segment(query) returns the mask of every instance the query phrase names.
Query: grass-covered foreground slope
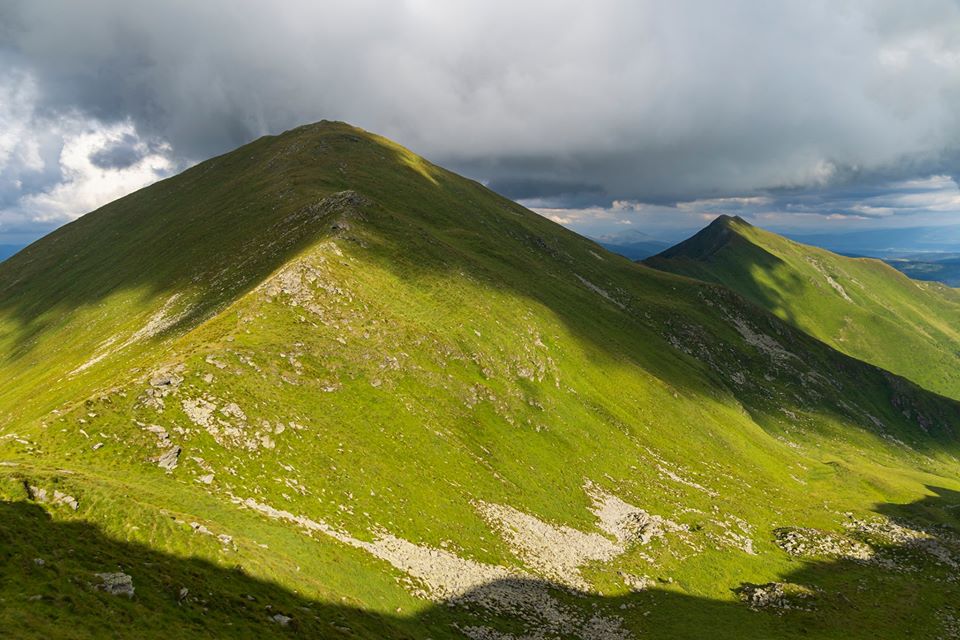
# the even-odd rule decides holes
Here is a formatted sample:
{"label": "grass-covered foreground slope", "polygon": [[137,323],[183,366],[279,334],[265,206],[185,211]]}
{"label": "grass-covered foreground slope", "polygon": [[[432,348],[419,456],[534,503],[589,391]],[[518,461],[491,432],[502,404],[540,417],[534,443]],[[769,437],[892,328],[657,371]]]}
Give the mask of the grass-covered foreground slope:
{"label": "grass-covered foreground slope", "polygon": [[908,378],[937,393],[960,399],[960,292],[939,283],[912,280],[881,261],[868,258],[848,258],[818,248],[800,244],[753,226],[738,217],[721,216],[698,234],[646,261],[651,267],[725,285],[798,328],[845,353]]}
{"label": "grass-covered foreground slope", "polygon": [[959,405],[840,353],[724,289],[637,265],[381,138],[339,123],[321,123],[257,141],[89,214],[0,264],[0,562],[0,635],[25,638],[156,637],[455,638],[670,638],[949,637],[957,632]]}

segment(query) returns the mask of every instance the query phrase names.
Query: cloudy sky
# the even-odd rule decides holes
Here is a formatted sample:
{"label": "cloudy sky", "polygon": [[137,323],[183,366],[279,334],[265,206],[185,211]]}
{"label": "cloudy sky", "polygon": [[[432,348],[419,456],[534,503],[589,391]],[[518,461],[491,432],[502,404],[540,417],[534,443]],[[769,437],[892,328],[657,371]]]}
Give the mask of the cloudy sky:
{"label": "cloudy sky", "polygon": [[669,239],[721,213],[741,214],[775,230],[838,229],[960,223],[960,4],[956,0],[796,1],[510,0],[429,0],[240,2],[223,0],[146,2],[131,0],[0,0],[0,242],[26,242],[125,193],[262,135],[321,119],[340,119],[386,135],[575,229],[596,235],[637,228]]}

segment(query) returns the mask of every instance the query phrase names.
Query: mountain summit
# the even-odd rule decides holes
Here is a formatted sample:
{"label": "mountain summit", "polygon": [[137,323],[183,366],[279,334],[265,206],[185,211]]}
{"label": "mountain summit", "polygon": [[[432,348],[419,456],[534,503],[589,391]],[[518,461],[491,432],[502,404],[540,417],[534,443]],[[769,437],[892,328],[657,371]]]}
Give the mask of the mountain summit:
{"label": "mountain summit", "polygon": [[738,230],[751,225],[738,216],[721,215],[716,218],[706,227],[690,238],[657,254],[654,258],[661,259],[667,259],[675,257],[682,257],[690,259],[708,260],[712,256],[727,247],[729,243],[739,241],[742,237]]}
{"label": "mountain summit", "polygon": [[647,260],[645,264],[659,269],[725,285],[794,326],[841,351],[911,379],[937,392],[960,400],[960,293],[939,283],[913,281],[881,261],[868,258],[847,258],[816,247],[804,245],[750,225],[741,219],[721,216],[693,237]]}
{"label": "mountain summit", "polygon": [[[952,632],[960,552],[957,528],[960,404],[836,350],[725,287],[637,265],[387,140],[343,123],[320,123],[256,141],[96,210],[0,263],[0,567],[0,635],[25,638],[126,637],[592,639],[715,637],[725,638],[930,637]],[[713,224],[699,254],[722,260],[740,240],[742,222],[726,220]]]}

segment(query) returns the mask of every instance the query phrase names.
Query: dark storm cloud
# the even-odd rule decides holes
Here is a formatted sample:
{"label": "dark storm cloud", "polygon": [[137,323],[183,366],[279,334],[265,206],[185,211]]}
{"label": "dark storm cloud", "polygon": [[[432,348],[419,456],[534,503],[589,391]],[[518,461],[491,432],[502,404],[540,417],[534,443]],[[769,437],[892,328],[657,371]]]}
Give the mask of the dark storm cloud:
{"label": "dark storm cloud", "polygon": [[520,178],[505,177],[496,179],[488,184],[490,188],[510,198],[519,200],[534,199],[584,199],[592,201],[603,197],[604,193],[602,185],[572,181],[568,182],[554,179]]}
{"label": "dark storm cloud", "polygon": [[[392,137],[435,160],[483,180],[511,196],[556,206],[608,205],[619,200],[666,204],[771,193],[776,198],[860,185],[867,194],[887,183],[919,176],[960,174],[960,5],[950,0],[888,1],[764,1],[428,2],[245,2],[11,1],[0,9],[0,62],[30,74],[37,86],[37,109],[53,113],[77,112],[105,123],[131,121],[139,138],[167,140],[176,159],[195,162],[257,137],[323,118],[342,119]],[[135,160],[135,147],[121,145],[91,157],[97,166],[116,167]]]}
{"label": "dark storm cloud", "polygon": [[96,151],[89,156],[91,163],[100,168],[114,168],[119,169],[126,168],[140,161],[148,151],[135,135],[126,134],[120,139]]}

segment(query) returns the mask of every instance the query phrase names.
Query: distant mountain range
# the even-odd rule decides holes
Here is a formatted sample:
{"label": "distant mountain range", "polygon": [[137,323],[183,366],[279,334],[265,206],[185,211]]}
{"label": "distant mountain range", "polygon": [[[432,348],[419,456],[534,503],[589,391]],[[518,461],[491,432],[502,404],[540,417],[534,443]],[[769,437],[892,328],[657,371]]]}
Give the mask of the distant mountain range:
{"label": "distant mountain range", "polygon": [[[918,227],[902,229],[876,229],[856,232],[805,234],[788,233],[784,235],[798,242],[827,249],[833,252],[853,257],[873,257],[882,259],[896,269],[915,279],[942,282],[951,286],[960,286],[960,226],[942,227]],[[608,250],[634,260],[643,260],[659,253],[670,247],[672,243],[661,240],[636,230],[628,230],[620,233],[591,237]]]}
{"label": "distant mountain range", "polygon": [[803,234],[789,233],[784,235],[799,242],[824,248],[837,253],[859,255],[883,258],[900,256],[906,254],[956,252],[960,249],[960,225],[953,226],[871,229],[854,232]]}
{"label": "distant mountain range", "polygon": [[960,256],[954,253],[945,252],[941,254],[932,253],[884,259],[888,264],[912,278],[919,280],[941,282],[953,287],[960,287]]}
{"label": "distant mountain range", "polygon": [[856,232],[828,234],[786,234],[790,238],[803,243],[820,247],[851,257],[873,257],[882,259],[893,267],[914,279],[942,282],[951,286],[960,286],[960,225],[952,226],[899,228],[893,229],[875,229]]}
{"label": "distant mountain range", "polygon": [[608,250],[626,257],[632,260],[640,260],[656,254],[671,246],[671,243],[660,240],[638,230],[628,230],[618,233],[591,237]]}

